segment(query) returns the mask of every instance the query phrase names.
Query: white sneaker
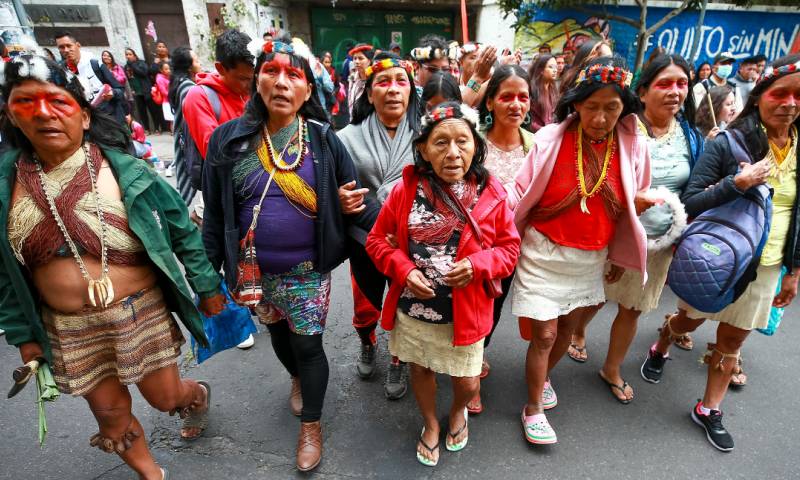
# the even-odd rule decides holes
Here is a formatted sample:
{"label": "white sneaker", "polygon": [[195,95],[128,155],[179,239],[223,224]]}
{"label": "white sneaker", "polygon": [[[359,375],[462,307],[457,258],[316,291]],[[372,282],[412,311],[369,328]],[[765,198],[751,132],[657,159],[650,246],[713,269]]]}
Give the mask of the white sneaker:
{"label": "white sneaker", "polygon": [[245,340],[241,343],[237,345],[237,348],[244,350],[251,348],[254,344],[254,338],[252,334],[250,334],[246,340]]}
{"label": "white sneaker", "polygon": [[173,168],[171,165],[165,169],[165,177],[173,177],[174,171],[173,172]]}

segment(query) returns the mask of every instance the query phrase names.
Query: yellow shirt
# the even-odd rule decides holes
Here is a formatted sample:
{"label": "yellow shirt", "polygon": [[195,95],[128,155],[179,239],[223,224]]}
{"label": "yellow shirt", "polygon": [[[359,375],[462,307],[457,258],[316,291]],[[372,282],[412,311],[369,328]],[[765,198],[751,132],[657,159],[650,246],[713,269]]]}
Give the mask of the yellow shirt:
{"label": "yellow shirt", "polygon": [[767,156],[772,162],[772,169],[767,182],[774,191],[771,226],[767,242],[762,253],[761,264],[765,266],[773,266],[782,263],[784,254],[784,249],[791,221],[792,211],[797,192],[797,180],[796,176],[797,162],[796,152],[797,146],[797,135],[794,135],[791,142],[792,146],[783,162],[777,164],[774,153],[770,150]]}

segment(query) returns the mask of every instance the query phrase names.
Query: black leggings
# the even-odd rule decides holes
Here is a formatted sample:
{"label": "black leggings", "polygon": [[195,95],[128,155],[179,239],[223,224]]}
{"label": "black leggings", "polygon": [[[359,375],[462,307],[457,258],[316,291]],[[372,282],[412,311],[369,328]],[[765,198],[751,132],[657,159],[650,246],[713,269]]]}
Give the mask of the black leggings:
{"label": "black leggings", "polygon": [[500,320],[503,305],[510,291],[514,276],[514,272],[510,276],[501,280],[502,288],[502,295],[494,300],[493,325],[489,335],[484,340],[484,348],[488,347],[492,336]]}
{"label": "black leggings", "polygon": [[303,406],[300,418],[302,422],[314,422],[320,420],[329,376],[329,368],[327,358],[323,349],[322,334],[314,335],[298,335],[290,330],[287,321],[283,320],[277,323],[268,325],[273,348],[279,360],[293,377],[299,377],[301,386]]}

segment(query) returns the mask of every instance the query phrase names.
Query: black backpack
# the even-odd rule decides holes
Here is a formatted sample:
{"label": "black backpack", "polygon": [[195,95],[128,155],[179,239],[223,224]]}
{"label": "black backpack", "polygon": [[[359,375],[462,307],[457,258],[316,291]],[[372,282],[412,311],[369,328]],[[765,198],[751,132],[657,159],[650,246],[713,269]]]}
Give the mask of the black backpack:
{"label": "black backpack", "polygon": [[[185,120],[181,124],[179,143],[183,156],[187,170],[190,174],[191,184],[194,189],[201,190],[202,186],[202,180],[203,158],[189,131],[188,124]],[[219,121],[221,113],[221,105],[219,97],[216,91],[205,85],[200,85],[204,92],[211,106],[216,119]],[[184,98],[180,98],[180,109],[182,110]]]}

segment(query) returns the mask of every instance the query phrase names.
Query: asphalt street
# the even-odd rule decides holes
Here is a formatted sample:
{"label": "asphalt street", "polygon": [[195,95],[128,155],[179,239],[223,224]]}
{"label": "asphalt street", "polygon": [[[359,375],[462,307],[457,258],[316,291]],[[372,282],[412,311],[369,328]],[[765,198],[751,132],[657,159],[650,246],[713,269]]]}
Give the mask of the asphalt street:
{"label": "asphalt street", "polygon": [[[387,360],[387,334],[380,332],[379,373],[370,381],[358,380],[353,369],[360,342],[351,326],[352,302],[347,265],[334,271],[333,291],[325,343],[330,365],[330,378],[323,417],[324,459],[315,474],[298,474],[294,468],[298,421],[287,409],[290,380],[274,355],[266,330],[258,335],[253,349],[224,351],[200,366],[185,361],[181,368],[187,377],[207,380],[212,386],[212,416],[205,436],[191,443],[179,439],[179,420],[150,408],[133,387],[134,411],[144,426],[157,461],[170,470],[171,479],[273,479],[313,477],[323,479],[507,479],[800,479],[800,431],[797,411],[800,388],[794,362],[800,360],[795,340],[800,336],[797,306],[790,307],[778,332],[772,338],[753,332],[742,350],[750,383],[740,391],[731,391],[723,404],[725,426],[733,433],[737,448],[731,453],[718,452],[707,442],[704,432],[689,420],[689,411],[703,392],[707,368],[699,362],[706,342],[713,341],[715,324],[705,324],[695,334],[695,351],[674,350],[662,382],[655,386],[642,381],[638,370],[665,314],[675,309],[676,297],[667,290],[658,310],[642,317],[638,334],[622,370],[637,396],[629,406],[618,403],[597,375],[608,343],[608,333],[616,306],[606,306],[590,326],[588,344],[589,361],[581,365],[565,357],[551,375],[560,403],[547,414],[560,442],[551,446],[530,446],[524,439],[519,420],[525,397],[524,362],[526,345],[518,336],[516,322],[507,307],[488,353],[492,373],[482,384],[485,413],[471,418],[469,447],[455,454],[442,449],[439,466],[431,470],[415,460],[415,443],[422,425],[411,391],[401,401],[386,401],[382,386]],[[49,431],[46,446],[39,450],[34,389],[30,386],[13,399],[0,401],[0,479],[132,479],[136,477],[118,458],[89,447],[88,438],[98,430],[84,399],[64,396],[46,407]],[[16,349],[3,344],[0,348],[0,380],[11,386],[11,370],[21,363]],[[449,379],[440,376],[439,412],[444,426],[451,396]],[[157,151],[168,158],[171,137],[152,137]]]}

